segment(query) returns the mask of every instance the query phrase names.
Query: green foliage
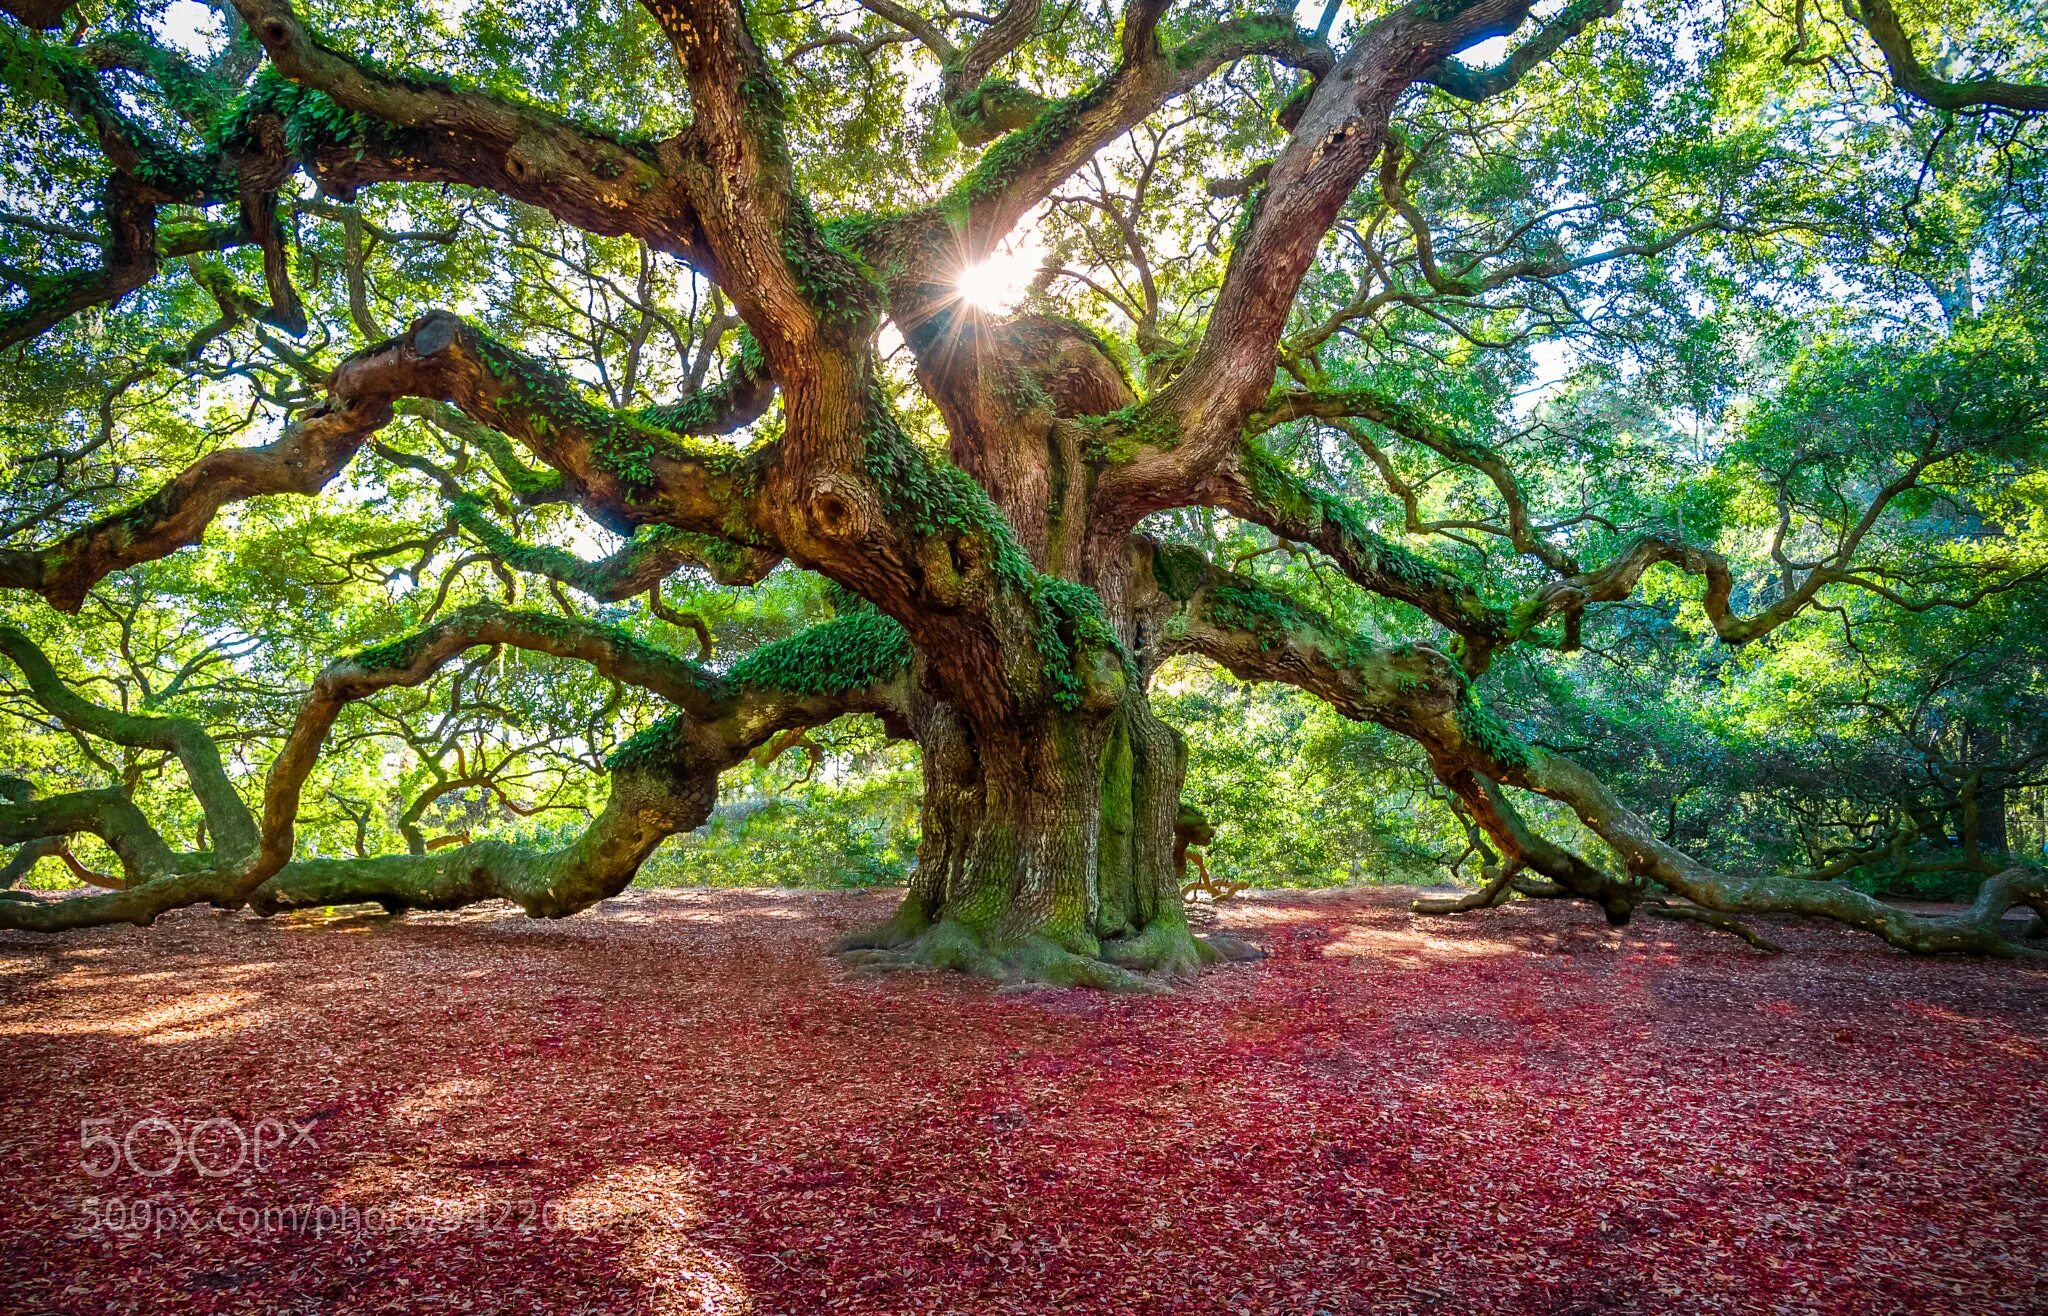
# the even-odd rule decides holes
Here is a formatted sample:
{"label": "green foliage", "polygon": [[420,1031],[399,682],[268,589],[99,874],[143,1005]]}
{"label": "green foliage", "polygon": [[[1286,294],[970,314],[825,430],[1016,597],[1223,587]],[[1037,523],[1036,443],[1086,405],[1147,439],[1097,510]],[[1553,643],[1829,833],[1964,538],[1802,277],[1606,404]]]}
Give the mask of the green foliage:
{"label": "green foliage", "polygon": [[767,778],[774,768],[718,808],[703,829],[670,841],[644,866],[635,883],[644,887],[693,886],[778,886],[852,888],[897,884],[906,879],[918,845],[917,804],[919,781],[915,766],[885,755],[848,780],[784,784]]}
{"label": "green foliage", "polygon": [[234,154],[257,150],[256,124],[261,119],[274,116],[282,121],[286,150],[300,159],[321,148],[363,148],[392,141],[397,131],[383,121],[342,107],[326,94],[293,83],[267,63],[257,73],[250,87],[222,112],[209,131],[209,146]]}
{"label": "green foliage", "polygon": [[1185,799],[1201,810],[1216,830],[1206,858],[1216,876],[1255,885],[1330,885],[1351,882],[1433,882],[1441,879],[1444,863],[1463,849],[1461,836],[1448,812],[1430,796],[1428,772],[1415,748],[1379,728],[1347,721],[1308,695],[1278,686],[1240,686],[1206,669],[1174,667],[1167,673],[1154,707],[1187,737],[1189,757]]}

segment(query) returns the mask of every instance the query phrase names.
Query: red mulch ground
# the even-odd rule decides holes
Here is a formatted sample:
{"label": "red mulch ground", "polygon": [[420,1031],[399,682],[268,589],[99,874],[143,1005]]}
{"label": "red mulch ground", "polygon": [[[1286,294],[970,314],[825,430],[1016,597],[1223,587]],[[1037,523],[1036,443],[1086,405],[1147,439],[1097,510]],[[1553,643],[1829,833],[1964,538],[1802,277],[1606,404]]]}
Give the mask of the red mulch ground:
{"label": "red mulch ground", "polygon": [[[202,911],[52,942],[0,939],[0,1310],[11,1312],[1697,1312],[2047,1312],[2048,970],[1908,959],[1841,932],[1779,929],[1797,953],[1773,960],[1690,925],[1610,931],[1580,910],[1524,904],[1455,922],[1411,920],[1399,890],[1266,896],[1225,908],[1223,922],[1274,952],[1162,1000],[997,992],[953,977],[861,977],[821,954],[838,930],[887,911],[890,894],[642,892],[562,924],[498,914],[268,922]],[[163,1167],[191,1125],[220,1118],[248,1133],[265,1117],[310,1125],[307,1137],[223,1178]],[[218,1123],[199,1132],[200,1160],[231,1166],[239,1135]],[[131,1159],[105,1178],[106,1142],[131,1133]]]}

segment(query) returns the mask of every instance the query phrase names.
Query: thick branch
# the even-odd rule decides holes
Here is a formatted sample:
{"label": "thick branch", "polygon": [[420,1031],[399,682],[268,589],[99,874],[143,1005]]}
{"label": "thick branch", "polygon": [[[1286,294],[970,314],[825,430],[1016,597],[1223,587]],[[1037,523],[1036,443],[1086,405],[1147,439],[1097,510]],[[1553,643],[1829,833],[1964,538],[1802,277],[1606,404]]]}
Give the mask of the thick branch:
{"label": "thick branch", "polygon": [[569,493],[601,519],[621,530],[656,521],[719,536],[745,527],[752,479],[738,453],[722,445],[690,444],[685,438],[583,400],[575,383],[470,329],[454,317],[437,311],[417,320],[405,336],[370,347],[344,361],[329,380],[329,399],[266,446],[210,453],[139,503],[36,550],[0,550],[0,586],[32,590],[63,611],[76,611],[93,584],[115,571],[197,543],[220,508],[254,496],[316,492],[335,476],[371,434],[391,420],[396,397],[451,398],[472,419],[518,438],[541,459],[561,472]]}
{"label": "thick branch", "polygon": [[1850,19],[1865,28],[1882,53],[1896,88],[1938,109],[1955,111],[1990,108],[2036,114],[2048,109],[2048,85],[2009,82],[1989,76],[1955,81],[1940,78],[1927,69],[1913,49],[1912,43],[1889,0],[1844,0],[1844,9]]}
{"label": "thick branch", "polygon": [[238,862],[252,855],[257,845],[254,821],[226,775],[217,744],[194,719],[129,713],[101,707],[82,698],[59,677],[41,649],[20,630],[0,624],[0,651],[21,671],[33,699],[49,713],[80,733],[131,747],[153,749],[173,754],[184,767],[189,785],[200,804],[216,846],[225,862]]}
{"label": "thick branch", "polygon": [[1533,34],[1518,44],[1498,65],[1478,69],[1452,56],[1439,61],[1418,79],[1464,100],[1476,102],[1501,95],[1514,87],[1529,72],[1543,63],[1567,42],[1599,19],[1619,13],[1621,0],[1575,0]]}
{"label": "thick branch", "polygon": [[285,0],[236,0],[236,8],[260,41],[276,69],[293,83],[323,94],[342,107],[396,131],[358,131],[352,140],[319,143],[314,171],[337,193],[386,177],[449,181],[485,188],[533,205],[587,230],[608,235],[632,234],[715,275],[688,201],[662,149],[599,132],[552,113],[437,80],[378,70],[319,43]]}
{"label": "thick branch", "polygon": [[1344,499],[1324,493],[1286,469],[1256,445],[1247,443],[1234,470],[1222,472],[1207,487],[1216,504],[1287,539],[1313,545],[1328,555],[1351,580],[1370,591],[1410,604],[1464,638],[1469,670],[1482,670],[1493,646],[1508,637],[1508,617],[1483,599],[1464,578],[1374,533],[1357,508]]}
{"label": "thick branch", "polygon": [[[1918,916],[1836,883],[1770,876],[1739,877],[1711,869],[1659,839],[1654,828],[1618,801],[1594,775],[1573,760],[1526,745],[1480,702],[1449,657],[1420,645],[1387,650],[1343,633],[1323,616],[1252,580],[1217,570],[1190,549],[1152,549],[1151,575],[1161,592],[1185,605],[1168,629],[1170,648],[1204,654],[1245,679],[1286,682],[1314,692],[1348,717],[1377,722],[1420,743],[1439,777],[1457,793],[1503,850],[1577,895],[1602,903],[1612,921],[1621,922],[1644,901],[1643,883],[1655,882],[1705,910],[1724,915],[1791,913],[1832,919],[1917,953],[1973,953],[2008,957],[2039,954],[2007,935],[2003,915],[2017,903],[2048,910],[2048,871],[2016,867],[1987,880],[1970,910],[1950,916]],[[1627,870],[1628,880],[1616,880],[1544,839],[1518,817],[1501,788],[1505,784],[1564,802],[1613,852]]]}

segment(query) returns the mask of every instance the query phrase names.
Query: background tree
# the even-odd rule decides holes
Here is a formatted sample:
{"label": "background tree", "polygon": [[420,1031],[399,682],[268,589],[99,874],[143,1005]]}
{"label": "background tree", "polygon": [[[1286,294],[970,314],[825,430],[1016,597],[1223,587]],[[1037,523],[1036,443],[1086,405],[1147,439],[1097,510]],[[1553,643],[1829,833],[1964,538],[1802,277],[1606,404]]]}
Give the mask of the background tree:
{"label": "background tree", "polygon": [[[485,0],[460,15],[392,0],[297,12],[282,0],[171,10],[10,6],[6,242],[9,477],[0,586],[37,597],[0,636],[17,673],[11,734],[37,765],[0,806],[0,841],[69,855],[111,891],[0,904],[0,924],[44,928],[149,918],[182,904],[448,906],[495,896],[556,916],[620,890],[663,839],[706,820],[722,773],[780,755],[842,716],[920,750],[920,857],[898,916],[851,942],[863,959],[1122,988],[1186,974],[1217,952],[1188,933],[1171,860],[1187,755],[1149,690],[1173,658],[1297,688],[1386,736],[1459,862],[1481,860],[1483,905],[1519,889],[1746,930],[1731,916],[1780,910],[1841,920],[1912,950],[2021,954],[2001,918],[2017,900],[2048,910],[2042,872],[1989,859],[1983,802],[2038,777],[2032,738],[1995,721],[1988,664],[1923,662],[1984,640],[1914,620],[2033,615],[2045,572],[2039,76],[2048,42],[2025,6],[1929,25],[1879,4],[1822,12],[1479,0],[1292,15],[1156,3],[927,12],[896,3],[781,9],[699,0],[562,14]],[[1765,845],[1728,872],[1679,831],[1681,793],[1612,739],[1621,677],[1657,686],[1819,641],[1834,626],[1925,776],[1853,818],[1830,796],[1791,875]],[[1952,834],[1982,889],[1965,915],[1915,916],[1832,879],[1844,857],[1924,814],[1977,818]]]}

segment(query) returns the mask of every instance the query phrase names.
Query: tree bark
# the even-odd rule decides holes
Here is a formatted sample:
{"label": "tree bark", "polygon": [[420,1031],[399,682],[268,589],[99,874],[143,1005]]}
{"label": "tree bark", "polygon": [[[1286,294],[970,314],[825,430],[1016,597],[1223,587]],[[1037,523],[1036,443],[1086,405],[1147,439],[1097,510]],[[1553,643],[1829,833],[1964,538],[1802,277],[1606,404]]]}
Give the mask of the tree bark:
{"label": "tree bark", "polygon": [[846,938],[842,945],[859,963],[889,967],[931,966],[963,969],[996,980],[1143,990],[1188,977],[1217,954],[1192,936],[1183,913],[1173,862],[1173,830],[1186,756],[1180,739],[1135,692],[1109,710],[1052,714],[999,738],[978,733],[943,699],[922,700],[912,723],[924,760],[923,832],[916,872],[894,918]]}

